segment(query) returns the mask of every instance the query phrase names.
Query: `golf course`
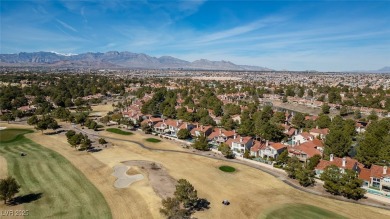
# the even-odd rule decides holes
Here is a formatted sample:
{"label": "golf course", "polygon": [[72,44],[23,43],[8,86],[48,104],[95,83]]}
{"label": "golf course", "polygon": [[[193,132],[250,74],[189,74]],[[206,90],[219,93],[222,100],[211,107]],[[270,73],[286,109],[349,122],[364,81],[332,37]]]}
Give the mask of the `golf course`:
{"label": "golf course", "polygon": [[[17,205],[23,205],[24,209],[28,211],[28,218],[111,218],[111,212],[102,194],[96,188],[83,174],[61,155],[34,142],[24,137],[23,135],[33,131],[25,129],[6,129],[0,131],[0,155],[6,159],[8,168],[8,175],[14,177],[21,186],[20,192],[16,196],[15,200]],[[21,156],[22,152],[26,156]]]}

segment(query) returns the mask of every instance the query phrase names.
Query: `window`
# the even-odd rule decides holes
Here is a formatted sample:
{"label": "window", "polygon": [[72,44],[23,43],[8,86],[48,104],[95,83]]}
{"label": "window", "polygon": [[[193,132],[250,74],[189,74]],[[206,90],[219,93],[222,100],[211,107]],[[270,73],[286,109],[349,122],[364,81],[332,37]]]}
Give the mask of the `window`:
{"label": "window", "polygon": [[378,178],[373,178],[372,182],[373,180],[372,186],[378,188],[380,187],[380,179]]}

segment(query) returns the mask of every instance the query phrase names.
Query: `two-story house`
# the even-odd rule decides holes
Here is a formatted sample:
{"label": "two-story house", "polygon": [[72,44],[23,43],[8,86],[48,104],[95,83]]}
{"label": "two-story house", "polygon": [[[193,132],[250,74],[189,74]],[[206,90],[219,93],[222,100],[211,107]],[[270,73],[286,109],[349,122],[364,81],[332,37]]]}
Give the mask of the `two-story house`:
{"label": "two-story house", "polygon": [[384,192],[390,195],[390,171],[388,167],[384,166],[372,165],[370,169],[364,168],[361,169],[359,173],[359,178],[363,180],[364,181],[363,186],[363,188],[372,187]]}
{"label": "two-story house", "polygon": [[309,132],[309,134],[313,135],[316,138],[324,139],[327,137],[325,136],[329,134],[329,130],[328,128],[320,129],[317,127],[312,129]]}
{"label": "two-story house", "polygon": [[302,132],[298,134],[297,134],[292,137],[292,143],[293,147],[294,145],[298,145],[308,141],[312,141],[315,137],[309,133],[307,132]]}
{"label": "two-story house", "polygon": [[217,146],[221,144],[221,143],[225,143],[229,138],[233,138],[236,133],[235,134],[235,130],[229,131],[226,130],[222,128],[215,128],[213,132],[208,136],[208,140],[210,141],[210,144]]}
{"label": "two-story house", "polygon": [[212,132],[212,126],[209,126],[197,125],[197,127],[193,128],[190,132],[193,137],[197,137],[201,135],[202,134],[206,135],[204,136],[209,136]]}
{"label": "two-story house", "polygon": [[236,156],[240,156],[242,157],[246,150],[250,150],[250,149],[253,145],[253,138],[249,136],[243,137],[238,135],[234,135],[233,139],[228,139],[226,142],[227,145],[229,145],[231,149]]}

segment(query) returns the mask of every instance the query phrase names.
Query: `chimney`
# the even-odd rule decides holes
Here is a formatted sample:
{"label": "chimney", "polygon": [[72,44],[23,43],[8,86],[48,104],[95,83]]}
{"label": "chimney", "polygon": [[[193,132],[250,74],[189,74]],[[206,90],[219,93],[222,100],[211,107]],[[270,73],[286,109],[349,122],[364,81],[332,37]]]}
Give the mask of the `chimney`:
{"label": "chimney", "polygon": [[241,136],[240,138],[240,142],[243,142],[243,138]]}
{"label": "chimney", "polygon": [[203,130],[203,125],[202,126],[201,124],[200,129]]}
{"label": "chimney", "polygon": [[317,124],[316,129],[319,129],[319,126]]}
{"label": "chimney", "polygon": [[165,119],[163,119],[163,123],[165,123]]}
{"label": "chimney", "polygon": [[179,121],[177,119],[176,124],[178,127],[179,125]]}
{"label": "chimney", "polygon": [[199,128],[199,123],[196,123],[196,127]]}
{"label": "chimney", "polygon": [[186,123],[186,128],[188,131],[188,123]]}
{"label": "chimney", "polygon": [[266,147],[270,146],[269,145],[269,140],[266,140]]}
{"label": "chimney", "polygon": [[234,135],[234,139],[236,139],[237,135],[235,133]]}
{"label": "chimney", "polygon": [[294,133],[295,133],[296,136],[298,134],[298,130],[296,129]]}
{"label": "chimney", "polygon": [[343,157],[342,160],[342,167],[345,167],[346,165],[346,157]]}
{"label": "chimney", "polygon": [[383,169],[383,175],[386,175],[387,173],[387,166],[384,166]]}
{"label": "chimney", "polygon": [[334,155],[332,154],[330,154],[330,160],[332,163],[334,159]]}
{"label": "chimney", "polygon": [[222,129],[219,129],[219,134],[222,134]]}
{"label": "chimney", "polygon": [[303,131],[303,129],[300,129],[300,133],[304,132]]}

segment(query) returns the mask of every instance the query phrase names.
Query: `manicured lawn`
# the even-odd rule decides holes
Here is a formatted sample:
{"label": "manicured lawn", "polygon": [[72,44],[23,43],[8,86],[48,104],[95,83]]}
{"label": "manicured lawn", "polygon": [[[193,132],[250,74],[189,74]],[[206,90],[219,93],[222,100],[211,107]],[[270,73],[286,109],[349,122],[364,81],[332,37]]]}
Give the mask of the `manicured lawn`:
{"label": "manicured lawn", "polygon": [[[16,196],[22,197],[21,199],[25,209],[30,211],[28,218],[111,218],[111,212],[103,196],[97,189],[83,174],[61,155],[34,142],[24,137],[21,133],[26,133],[26,130],[15,130],[7,129],[0,131],[0,136],[7,136],[9,142],[0,144],[0,154],[7,160],[8,168],[8,174],[14,177],[21,186],[20,192]],[[27,156],[20,156],[21,152],[27,153]]]}
{"label": "manicured lawn", "polygon": [[22,134],[33,132],[32,130],[24,129],[3,129],[5,130],[0,130],[0,143],[6,143],[11,142],[16,140],[22,136]]}
{"label": "manicured lawn", "polygon": [[148,139],[144,139],[149,142],[156,143],[161,142],[161,140],[154,138],[146,138]]}
{"label": "manicured lawn", "polygon": [[229,166],[221,166],[218,168],[222,171],[227,172],[234,172],[237,170],[233,167]]}
{"label": "manicured lawn", "polygon": [[107,129],[106,130],[106,131],[118,134],[125,135],[133,135],[133,133],[131,132],[124,131],[120,129],[116,128],[109,128]]}
{"label": "manicured lawn", "polygon": [[265,219],[310,219],[314,218],[319,219],[339,219],[346,218],[334,212],[333,212],[314,206],[303,204],[287,204],[270,212],[266,215]]}

